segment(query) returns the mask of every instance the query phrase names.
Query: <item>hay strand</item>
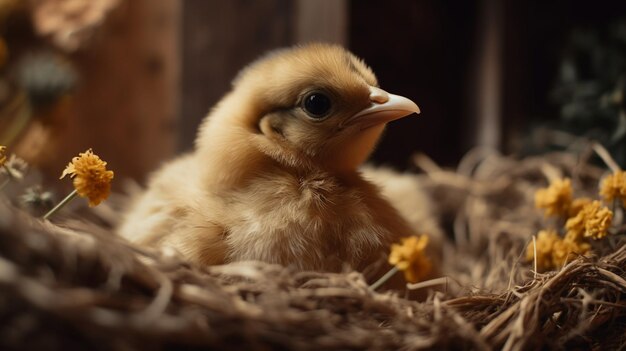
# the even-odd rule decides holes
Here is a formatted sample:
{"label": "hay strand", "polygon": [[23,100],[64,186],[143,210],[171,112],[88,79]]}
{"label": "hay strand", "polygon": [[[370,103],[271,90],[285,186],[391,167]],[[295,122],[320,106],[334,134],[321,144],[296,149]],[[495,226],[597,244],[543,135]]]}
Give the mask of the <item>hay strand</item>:
{"label": "hay strand", "polygon": [[110,230],[76,221],[63,222],[61,226],[35,218],[0,200],[0,349],[100,349],[104,350],[237,349],[353,350],[490,349],[520,350],[550,348],[574,348],[612,349],[626,346],[626,247],[621,236],[616,236],[614,249],[598,249],[593,257],[576,257],[559,270],[540,274],[532,263],[525,263],[520,256],[544,218],[532,208],[532,192],[548,182],[541,168],[546,162],[563,174],[576,177],[585,191],[595,186],[603,170],[579,165],[575,157],[563,153],[518,161],[482,151],[466,162],[460,172],[447,171],[431,164],[420,180],[436,201],[441,218],[451,218],[449,236],[459,240],[444,243],[441,269],[442,277],[408,286],[423,291],[433,289],[425,301],[409,301],[394,293],[373,291],[358,272],[331,273],[300,272],[290,268],[258,262],[239,262],[221,266],[201,267],[191,266],[172,251],[155,251],[135,246],[114,235]]}

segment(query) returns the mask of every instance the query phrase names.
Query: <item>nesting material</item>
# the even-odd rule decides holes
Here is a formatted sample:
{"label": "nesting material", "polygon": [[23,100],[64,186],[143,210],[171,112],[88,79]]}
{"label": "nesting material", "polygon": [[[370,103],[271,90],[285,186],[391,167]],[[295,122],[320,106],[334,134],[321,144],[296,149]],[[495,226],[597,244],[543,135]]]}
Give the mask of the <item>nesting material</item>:
{"label": "nesting material", "polygon": [[611,349],[626,346],[626,249],[617,235],[607,248],[596,250],[597,256],[577,258],[560,270],[539,274],[522,257],[530,237],[542,226],[543,216],[533,209],[533,190],[546,185],[545,172],[565,172],[579,188],[594,191],[603,170],[581,164],[577,158],[564,154],[518,161],[491,154],[469,155],[456,172],[442,170],[423,158],[417,161],[427,173],[419,177],[451,238],[444,245],[442,271],[448,278],[418,283],[419,289],[440,288],[425,301],[409,301],[390,293],[372,292],[358,272],[335,273],[296,272],[289,268],[256,262],[244,262],[205,268],[190,266],[172,252],[155,252],[133,246],[106,229],[78,222],[65,222],[58,226],[32,217],[1,201],[0,211],[0,349],[77,349],[156,350],[192,348],[264,350],[271,349],[319,350],[324,349],[412,350],[423,349],[505,349],[578,348]]}

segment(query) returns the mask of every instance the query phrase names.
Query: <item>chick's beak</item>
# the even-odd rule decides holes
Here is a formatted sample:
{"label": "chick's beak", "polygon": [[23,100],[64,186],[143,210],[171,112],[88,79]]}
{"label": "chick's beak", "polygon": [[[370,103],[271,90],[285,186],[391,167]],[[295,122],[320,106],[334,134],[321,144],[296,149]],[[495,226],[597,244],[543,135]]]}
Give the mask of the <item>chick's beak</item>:
{"label": "chick's beak", "polygon": [[412,101],[402,96],[391,94],[379,88],[370,86],[370,97],[371,105],[355,114],[346,121],[345,125],[359,125],[361,130],[377,125],[386,123],[409,115],[413,113],[420,113],[419,107]]}

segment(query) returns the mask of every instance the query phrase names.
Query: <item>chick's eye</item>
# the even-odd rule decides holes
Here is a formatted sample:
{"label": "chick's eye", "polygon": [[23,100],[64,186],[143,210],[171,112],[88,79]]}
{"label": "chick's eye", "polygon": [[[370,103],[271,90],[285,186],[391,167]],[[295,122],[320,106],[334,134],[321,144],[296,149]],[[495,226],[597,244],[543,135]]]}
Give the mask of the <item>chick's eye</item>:
{"label": "chick's eye", "polygon": [[332,104],[330,98],[322,93],[315,92],[317,93],[312,93],[306,96],[303,102],[303,108],[311,117],[316,118],[321,118],[326,116],[329,112],[331,108]]}

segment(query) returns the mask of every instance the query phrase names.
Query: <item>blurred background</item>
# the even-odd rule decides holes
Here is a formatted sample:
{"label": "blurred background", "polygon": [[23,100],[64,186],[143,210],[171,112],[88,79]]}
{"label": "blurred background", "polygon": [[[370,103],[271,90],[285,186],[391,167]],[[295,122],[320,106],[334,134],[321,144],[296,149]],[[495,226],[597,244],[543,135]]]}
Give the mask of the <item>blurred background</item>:
{"label": "blurred background", "polygon": [[422,115],[393,122],[373,157],[374,162],[410,170],[412,154],[423,151],[439,164],[454,166],[467,151],[479,145],[521,155],[565,147],[579,137],[600,138],[621,162],[625,159],[623,138],[626,134],[624,87],[626,74],[626,1],[538,0],[387,0],[35,0],[0,0],[0,143],[55,180],[71,157],[91,147],[116,171],[116,178],[132,177],[140,182],[165,160],[192,148],[198,123],[227,90],[237,71],[267,50],[310,41],[324,41],[344,45],[371,65],[384,90],[412,98],[422,109]]}

